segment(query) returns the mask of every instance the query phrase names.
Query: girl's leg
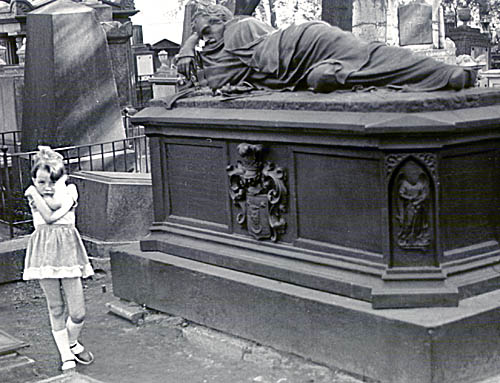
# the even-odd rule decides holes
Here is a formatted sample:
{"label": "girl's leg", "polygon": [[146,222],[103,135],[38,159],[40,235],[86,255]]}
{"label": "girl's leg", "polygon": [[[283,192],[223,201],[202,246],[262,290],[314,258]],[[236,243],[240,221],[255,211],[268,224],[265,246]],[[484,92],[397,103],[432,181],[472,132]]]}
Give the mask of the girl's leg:
{"label": "girl's leg", "polygon": [[49,314],[49,317],[52,329],[52,333],[63,363],[62,368],[64,371],[75,367],[74,356],[70,349],[69,344],[68,333],[65,326],[64,315],[64,302],[61,289],[60,279],[41,279],[40,284],[46,297]]}
{"label": "girl's leg", "polygon": [[92,363],[93,359],[92,353],[86,351],[82,344],[78,342],[78,338],[84,323],[85,315],[85,304],[82,284],[80,278],[65,278],[61,280],[67,302],[69,315],[66,322],[66,326],[68,333],[71,351],[75,355],[76,359],[79,363],[86,364]]}
{"label": "girl's leg", "polygon": [[67,303],[69,315],[65,325],[68,330],[69,336],[70,344],[74,344],[78,339],[85,317],[85,304],[82,284],[80,278],[65,278],[61,280]]}

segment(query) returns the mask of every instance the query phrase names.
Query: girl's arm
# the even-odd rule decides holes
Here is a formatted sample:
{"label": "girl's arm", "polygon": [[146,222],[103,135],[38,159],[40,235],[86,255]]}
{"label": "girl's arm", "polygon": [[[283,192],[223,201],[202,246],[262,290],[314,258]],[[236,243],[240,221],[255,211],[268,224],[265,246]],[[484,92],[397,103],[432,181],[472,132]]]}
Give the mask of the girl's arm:
{"label": "girl's arm", "polygon": [[53,211],[57,210],[57,209],[61,208],[62,205],[60,201],[59,201],[53,197],[44,197],[44,200],[49,208]]}
{"label": "girl's arm", "polygon": [[34,187],[33,188],[29,187],[26,194],[31,196],[37,209],[42,216],[46,223],[51,224],[53,223],[65,215],[73,206],[75,201],[69,193],[65,193],[61,196],[60,201],[61,206],[55,211],[51,210],[44,198],[40,195]]}
{"label": "girl's arm", "polygon": [[62,206],[61,201],[61,195],[65,193],[67,193],[67,187],[66,182],[68,178],[67,175],[64,175],[56,182],[55,187],[55,191],[53,196],[49,197],[44,197],[44,199],[50,209],[54,211],[59,209]]}

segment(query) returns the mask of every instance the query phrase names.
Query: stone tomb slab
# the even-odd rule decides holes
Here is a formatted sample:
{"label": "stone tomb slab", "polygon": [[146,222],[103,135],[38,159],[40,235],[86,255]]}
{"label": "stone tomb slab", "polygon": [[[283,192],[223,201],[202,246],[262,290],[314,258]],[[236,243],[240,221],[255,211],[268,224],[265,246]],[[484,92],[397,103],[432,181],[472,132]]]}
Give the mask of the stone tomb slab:
{"label": "stone tomb slab", "polygon": [[12,352],[24,347],[28,346],[29,345],[25,342],[18,339],[2,330],[0,330],[0,355]]}
{"label": "stone tomb slab", "polygon": [[34,360],[31,359],[18,353],[19,349],[29,346],[29,344],[23,341],[18,339],[2,330],[0,330],[0,381],[5,382],[22,382],[31,381],[36,377],[33,370]]}
{"label": "stone tomb slab", "polygon": [[[380,90],[370,93],[341,92],[321,96],[306,92],[282,93],[258,93],[232,100],[203,96],[179,101],[177,108],[166,110],[160,102],[134,116],[131,121],[144,126],[151,143],[155,220],[149,236],[140,242],[142,251],[158,251],[371,302],[377,308],[437,306],[457,306],[460,299],[494,289],[500,282],[500,276],[495,269],[500,260],[499,227],[500,149],[500,91],[471,89],[458,92],[403,93]],[[248,188],[247,177],[253,178],[256,187]]]}
{"label": "stone tomb slab", "polygon": [[111,254],[114,295],[214,328],[359,375],[390,383],[465,383],[499,374],[499,338],[500,192],[500,91],[473,89],[458,92],[403,93],[380,90],[369,94],[342,92],[319,96],[306,92],[270,94],[262,92],[232,100],[204,96],[179,101],[178,107],[168,111],[160,102],[136,114],[131,121],[144,126],[151,146],[154,216],[150,232],[137,246],[119,249]]}
{"label": "stone tomb slab", "polygon": [[232,270],[157,252],[141,252],[135,244],[111,254],[114,295],[225,332],[310,359],[316,362],[386,383],[468,383],[500,374],[500,354],[498,350],[500,314],[500,292],[496,291],[463,300],[459,307],[447,308],[395,309],[375,310],[366,302]]}

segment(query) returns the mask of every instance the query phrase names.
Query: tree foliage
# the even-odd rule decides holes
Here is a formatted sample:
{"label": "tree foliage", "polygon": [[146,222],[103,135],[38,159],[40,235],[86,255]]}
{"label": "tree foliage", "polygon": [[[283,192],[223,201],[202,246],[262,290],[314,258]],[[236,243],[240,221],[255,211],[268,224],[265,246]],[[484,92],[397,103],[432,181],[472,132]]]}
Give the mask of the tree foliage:
{"label": "tree foliage", "polygon": [[492,20],[499,20],[500,16],[500,0],[442,0],[441,4],[444,9],[445,13],[452,14],[455,16],[455,20],[457,20],[457,10],[460,8],[468,8],[472,10],[475,10],[479,13],[480,17],[486,17]]}
{"label": "tree foliage", "polygon": [[[254,10],[254,14],[260,19],[267,22],[277,28],[282,26],[305,21],[320,19],[321,13],[321,0],[204,0],[217,4],[229,5],[237,14],[249,14]],[[190,0],[177,0],[177,7],[170,11],[172,17],[181,13]]]}

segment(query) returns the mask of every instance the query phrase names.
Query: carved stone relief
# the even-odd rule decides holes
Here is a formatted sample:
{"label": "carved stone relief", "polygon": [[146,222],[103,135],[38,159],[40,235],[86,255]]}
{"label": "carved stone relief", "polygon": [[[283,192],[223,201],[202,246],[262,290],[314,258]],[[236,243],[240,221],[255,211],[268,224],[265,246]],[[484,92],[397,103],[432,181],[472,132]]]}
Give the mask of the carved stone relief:
{"label": "carved stone relief", "polygon": [[230,182],[230,196],[234,203],[239,209],[237,216],[237,221],[242,227],[246,227],[250,235],[259,240],[265,239],[278,240],[278,235],[284,232],[286,224],[282,214],[286,212],[286,204],[288,193],[285,183],[285,170],[271,162],[262,161],[263,149],[262,145],[243,143],[238,145],[237,150],[242,159],[235,165],[230,165],[226,168]]}
{"label": "carved stone relief", "polygon": [[420,153],[418,154],[394,154],[386,157],[386,177],[391,181],[392,211],[391,221],[395,237],[394,240],[399,248],[409,250],[416,249],[425,250],[432,245],[433,237],[432,223],[433,215],[433,200],[434,196],[432,187],[437,177],[435,155],[430,153]]}

